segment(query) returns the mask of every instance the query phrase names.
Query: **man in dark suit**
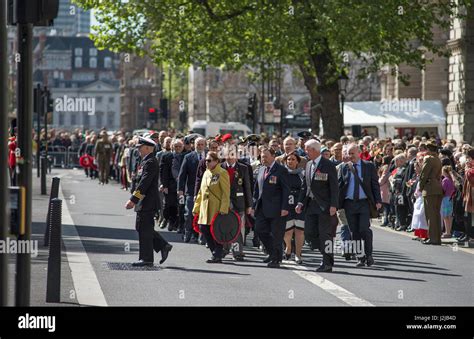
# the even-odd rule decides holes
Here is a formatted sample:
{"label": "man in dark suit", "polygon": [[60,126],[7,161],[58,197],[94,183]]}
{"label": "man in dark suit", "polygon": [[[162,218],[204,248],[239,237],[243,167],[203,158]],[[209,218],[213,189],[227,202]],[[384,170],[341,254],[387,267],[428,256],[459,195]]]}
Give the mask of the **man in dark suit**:
{"label": "man in dark suit", "polygon": [[[359,243],[364,239],[364,256],[358,250],[358,262],[355,266],[360,267],[365,265],[370,266],[374,265],[374,260],[372,256],[373,244],[373,234],[370,228],[370,209],[369,202],[375,205],[378,210],[382,207],[381,202],[380,188],[376,169],[373,163],[361,160],[359,155],[360,151],[356,144],[352,144],[348,146],[348,153],[350,161],[342,166],[339,172],[340,206],[344,208],[349,226],[353,235],[353,240]],[[358,245],[356,249],[362,248]],[[354,174],[357,173],[357,178]]]}
{"label": "man in dark suit", "polygon": [[226,150],[227,154],[226,160],[220,166],[229,173],[230,183],[230,208],[239,214],[241,221],[239,238],[235,244],[232,244],[232,248],[233,256],[236,261],[244,261],[244,255],[243,249],[244,245],[245,225],[245,215],[250,213],[250,211],[252,204],[252,200],[251,183],[247,166],[237,161],[238,154],[236,146],[231,146]]}
{"label": "man in dark suit", "polygon": [[185,195],[185,235],[184,240],[187,244],[190,241],[193,234],[192,224],[193,218],[192,210],[194,206],[196,173],[197,173],[198,165],[201,160],[205,158],[205,152],[206,140],[201,137],[195,138],[195,150],[187,154],[184,158],[178,177],[178,197],[180,198]]}
{"label": "man in dark suit", "polygon": [[285,167],[275,162],[275,151],[270,148],[264,148],[261,153],[261,161],[263,165],[259,170],[254,190],[253,214],[255,215],[255,230],[269,255],[264,261],[270,268],[279,268],[283,257],[283,246],[286,218],[288,214],[288,199],[290,192],[288,181],[288,172]]}
{"label": "man in dark suit", "polygon": [[[175,140],[175,153],[173,157],[172,164],[172,168],[171,170],[173,178],[177,184],[179,176],[179,172],[185,155],[190,152],[184,149],[184,142],[180,139]],[[184,235],[185,229],[184,231],[185,220],[184,216],[185,204],[185,198],[183,194],[182,196],[178,197],[178,229],[177,233]]]}
{"label": "man in dark suit", "polygon": [[137,172],[137,187],[128,201],[125,206],[126,210],[134,208],[137,213],[136,222],[136,229],[139,234],[139,261],[132,264],[134,266],[153,266],[154,258],[153,249],[158,252],[161,251],[162,257],[160,264],[164,262],[168,256],[168,254],[172,247],[158,232],[154,231],[154,215],[157,211],[158,193],[158,164],[154,154],[154,149],[156,145],[150,138],[140,138],[137,145],[142,161]]}
{"label": "man in dark suit", "polygon": [[[170,231],[177,230],[178,226],[178,210],[177,187],[177,182],[172,174],[172,170],[173,160],[177,152],[181,152],[182,148],[182,142],[178,140],[172,145],[173,151],[164,153],[161,158],[160,171],[160,178],[162,190],[164,196],[163,215],[166,220],[168,220],[168,230]],[[166,138],[165,140],[165,146],[166,144]]]}
{"label": "man in dark suit", "polygon": [[338,190],[337,173],[336,168],[333,162],[321,156],[321,144],[316,140],[312,139],[305,142],[305,152],[308,158],[305,176],[306,190],[302,190],[298,200],[298,204],[296,208],[296,213],[301,213],[304,207],[305,215],[305,239],[309,241],[313,247],[318,248],[323,256],[322,263],[316,272],[331,272],[334,265],[333,236],[333,230],[338,203]]}

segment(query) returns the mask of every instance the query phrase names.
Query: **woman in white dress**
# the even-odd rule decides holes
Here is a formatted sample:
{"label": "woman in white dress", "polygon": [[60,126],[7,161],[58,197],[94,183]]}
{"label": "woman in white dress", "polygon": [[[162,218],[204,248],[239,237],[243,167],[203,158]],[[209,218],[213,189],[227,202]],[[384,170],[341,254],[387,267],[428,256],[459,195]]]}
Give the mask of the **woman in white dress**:
{"label": "woman in white dress", "polygon": [[415,164],[416,175],[416,181],[411,183],[416,185],[416,190],[414,195],[416,199],[414,205],[411,227],[414,231],[415,238],[412,240],[423,240],[429,238],[428,231],[428,224],[426,218],[423,199],[422,193],[419,186],[419,175],[421,171],[421,166],[418,160]]}

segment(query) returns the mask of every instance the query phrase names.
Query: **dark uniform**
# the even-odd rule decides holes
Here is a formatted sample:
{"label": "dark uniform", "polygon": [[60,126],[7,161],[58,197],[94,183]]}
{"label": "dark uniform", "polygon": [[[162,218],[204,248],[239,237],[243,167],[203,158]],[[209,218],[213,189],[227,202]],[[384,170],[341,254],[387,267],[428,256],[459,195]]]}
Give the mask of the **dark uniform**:
{"label": "dark uniform", "polygon": [[[154,259],[153,253],[153,249],[157,252],[165,250],[166,254],[171,250],[171,246],[166,240],[162,238],[160,234],[154,230],[154,216],[158,209],[158,163],[153,152],[144,157],[138,168],[137,175],[137,186],[130,199],[134,203],[136,204],[135,209],[137,213],[136,222],[136,229],[139,234],[139,260],[145,263],[153,263]],[[139,145],[148,145],[141,137]]]}

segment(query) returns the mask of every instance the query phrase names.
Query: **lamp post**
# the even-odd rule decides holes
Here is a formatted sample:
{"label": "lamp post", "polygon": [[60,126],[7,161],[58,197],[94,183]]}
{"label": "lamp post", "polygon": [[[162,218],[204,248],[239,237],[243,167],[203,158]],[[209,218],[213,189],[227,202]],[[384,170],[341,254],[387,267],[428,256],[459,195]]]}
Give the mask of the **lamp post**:
{"label": "lamp post", "polygon": [[344,72],[343,70],[338,79],[338,86],[340,95],[341,103],[341,112],[343,125],[342,128],[342,135],[344,135],[344,107],[346,90],[348,81],[348,77],[345,71]]}

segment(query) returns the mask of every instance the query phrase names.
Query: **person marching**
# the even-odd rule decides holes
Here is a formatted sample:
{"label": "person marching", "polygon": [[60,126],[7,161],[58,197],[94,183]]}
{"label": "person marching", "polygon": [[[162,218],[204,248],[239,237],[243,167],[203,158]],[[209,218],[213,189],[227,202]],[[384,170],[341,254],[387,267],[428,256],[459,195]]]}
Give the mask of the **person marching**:
{"label": "person marching", "polygon": [[101,139],[96,143],[95,150],[95,159],[96,159],[99,171],[99,184],[108,184],[108,181],[113,150],[111,141],[110,142],[106,131],[101,131],[100,134]]}
{"label": "person marching", "polygon": [[242,163],[237,161],[238,154],[236,146],[230,146],[227,151],[226,161],[221,164],[221,167],[228,172],[230,180],[230,208],[239,214],[241,223],[240,228],[240,233],[237,242],[232,245],[233,258],[237,261],[244,261],[244,255],[243,249],[244,245],[245,225],[244,215],[249,214],[252,204],[252,199],[251,184],[248,167]]}
{"label": "person marching", "polygon": [[283,242],[284,238],[286,217],[288,214],[288,199],[290,192],[288,181],[288,171],[281,165],[275,161],[275,152],[272,148],[263,147],[261,153],[261,161],[263,165],[259,170],[255,184],[254,195],[253,213],[255,217],[255,231],[269,255],[264,260],[268,267],[273,268],[279,268],[283,257]]}
{"label": "person marching", "polygon": [[348,146],[348,154],[351,161],[343,165],[339,173],[339,185],[340,189],[339,206],[343,207],[346,215],[349,226],[353,235],[353,240],[359,242],[364,239],[364,255],[359,252],[357,267],[370,266],[374,265],[374,260],[372,256],[373,246],[373,234],[370,225],[370,205],[373,204],[378,211],[382,207],[379,180],[375,166],[372,162],[365,161],[360,159],[360,150],[357,144],[352,144]]}
{"label": "person marching", "polygon": [[206,161],[207,169],[204,174],[201,182],[201,186],[197,196],[192,210],[193,216],[198,215],[198,222],[200,230],[204,236],[211,252],[212,256],[205,262],[210,263],[221,263],[223,255],[223,245],[216,242],[212,236],[210,228],[211,222],[216,213],[228,214],[230,205],[230,179],[227,171],[220,166],[220,161],[216,152],[208,152],[206,156]]}
{"label": "person marching", "polygon": [[316,272],[331,272],[334,265],[332,218],[335,218],[338,202],[338,193],[339,195],[336,167],[333,162],[321,156],[321,144],[316,140],[311,139],[305,143],[305,151],[309,160],[307,164],[305,173],[307,189],[306,191],[301,191],[296,209],[296,213],[302,213],[304,208],[305,214],[305,237],[314,248],[318,248],[323,257],[322,263]]}
{"label": "person marching", "polygon": [[137,213],[136,220],[136,229],[139,234],[139,260],[131,265],[136,266],[153,266],[154,258],[153,249],[157,252],[161,251],[162,259],[160,265],[166,260],[172,247],[158,232],[154,231],[154,216],[157,211],[158,205],[158,165],[157,160],[154,155],[154,151],[156,144],[151,139],[140,137],[138,141],[137,146],[142,161],[137,172],[137,187],[128,201],[125,206],[126,210],[134,208]]}
{"label": "person marching", "polygon": [[299,167],[302,158],[294,151],[284,156],[284,162],[289,174],[289,179],[290,193],[288,202],[289,204],[289,214],[287,218],[284,240],[286,245],[285,254],[285,259],[288,260],[291,258],[292,246],[292,242],[293,234],[295,237],[295,262],[298,264],[302,264],[302,248],[304,244],[304,213],[297,214],[295,210],[299,195],[301,191],[306,191],[306,188],[304,176],[304,169]]}

